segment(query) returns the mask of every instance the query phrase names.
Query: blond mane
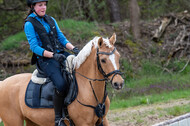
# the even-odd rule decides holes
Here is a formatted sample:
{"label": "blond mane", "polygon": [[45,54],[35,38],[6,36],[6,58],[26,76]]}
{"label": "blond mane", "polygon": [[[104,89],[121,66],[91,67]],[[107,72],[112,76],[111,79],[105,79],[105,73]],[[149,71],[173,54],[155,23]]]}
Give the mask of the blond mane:
{"label": "blond mane", "polygon": [[[90,55],[92,47],[94,46],[96,49],[98,46],[98,41],[100,37],[94,37],[92,40],[87,43],[79,53],[73,60],[73,62],[74,68],[78,69],[82,63],[86,60],[86,58]],[[103,38],[103,41],[106,45],[107,46],[110,48],[112,47],[108,38],[107,39]]]}

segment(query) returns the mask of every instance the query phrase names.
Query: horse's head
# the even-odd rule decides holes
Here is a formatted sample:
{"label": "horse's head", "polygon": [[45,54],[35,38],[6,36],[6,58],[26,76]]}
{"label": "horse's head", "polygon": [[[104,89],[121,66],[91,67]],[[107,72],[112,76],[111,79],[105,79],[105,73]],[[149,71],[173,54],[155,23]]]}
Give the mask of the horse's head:
{"label": "horse's head", "polygon": [[102,37],[98,40],[97,57],[97,62],[98,68],[100,72],[101,73],[102,73],[104,77],[109,79],[110,80],[113,87],[113,88],[118,89],[116,90],[122,89],[124,83],[124,79],[122,78],[121,73],[119,69],[120,65],[119,64],[120,55],[116,48],[115,49],[114,45],[116,41],[116,34],[114,33],[110,39],[103,39]]}

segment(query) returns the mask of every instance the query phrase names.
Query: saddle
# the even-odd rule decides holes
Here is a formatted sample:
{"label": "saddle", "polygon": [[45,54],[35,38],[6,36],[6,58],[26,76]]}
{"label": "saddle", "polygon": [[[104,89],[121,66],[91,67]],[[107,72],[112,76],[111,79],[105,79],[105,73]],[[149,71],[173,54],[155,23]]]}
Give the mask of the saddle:
{"label": "saddle", "polygon": [[[27,87],[25,95],[25,102],[28,107],[33,108],[53,108],[53,98],[55,87],[50,79],[46,77],[44,73],[40,70],[38,66],[37,67],[36,71],[35,69],[34,71]],[[70,85],[68,93],[64,101],[65,106],[67,106],[72,103],[75,99],[78,93],[78,87],[77,82],[75,77],[75,73],[73,71],[72,65],[72,60],[74,57],[75,56],[72,55],[68,56],[64,63],[66,66],[62,69],[63,73],[63,75],[66,79],[67,81]]]}

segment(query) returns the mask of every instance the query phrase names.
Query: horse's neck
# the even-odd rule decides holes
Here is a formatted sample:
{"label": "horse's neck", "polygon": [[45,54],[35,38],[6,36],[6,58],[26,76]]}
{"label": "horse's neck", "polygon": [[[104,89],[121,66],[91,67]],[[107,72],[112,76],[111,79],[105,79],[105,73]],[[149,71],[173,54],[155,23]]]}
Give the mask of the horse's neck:
{"label": "horse's neck", "polygon": [[[103,75],[99,72],[97,65],[96,58],[96,52],[94,49],[89,56],[88,56],[86,60],[76,71],[87,77],[91,79],[103,79]],[[105,83],[104,81],[91,81],[93,87],[95,91],[97,97],[100,102],[102,101],[104,95]],[[88,90],[93,93],[90,85],[90,81],[87,79],[81,76],[78,76],[79,78],[83,80],[84,81],[80,81],[83,83],[78,83],[79,87],[82,86],[84,88],[83,86],[90,88]]]}

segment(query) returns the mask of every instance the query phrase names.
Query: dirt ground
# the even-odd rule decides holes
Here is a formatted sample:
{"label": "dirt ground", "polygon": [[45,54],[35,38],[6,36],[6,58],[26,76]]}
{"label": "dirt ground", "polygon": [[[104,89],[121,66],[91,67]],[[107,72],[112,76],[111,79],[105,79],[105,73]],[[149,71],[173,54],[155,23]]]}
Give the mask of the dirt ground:
{"label": "dirt ground", "polygon": [[168,120],[169,119],[174,118],[174,116],[168,115],[166,111],[167,108],[171,108],[176,106],[189,105],[190,105],[190,100],[184,99],[180,99],[178,100],[174,100],[166,103],[154,104],[147,105],[127,108],[126,109],[122,109],[110,110],[107,117],[110,123],[110,126],[150,126],[157,123]]}

